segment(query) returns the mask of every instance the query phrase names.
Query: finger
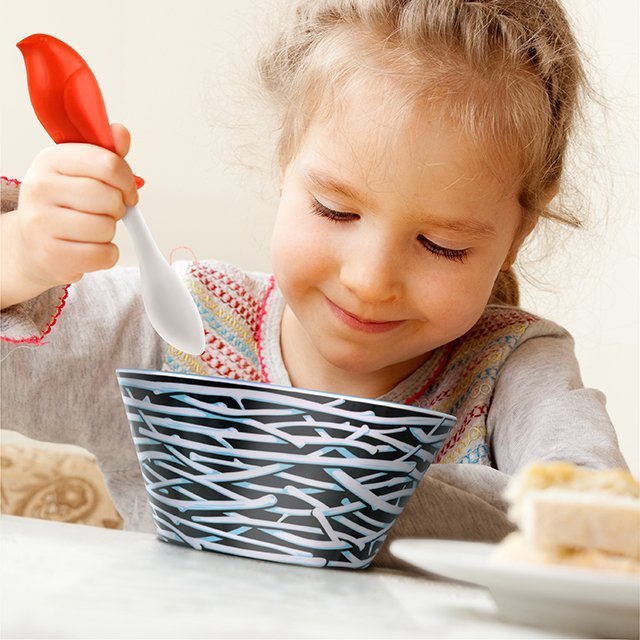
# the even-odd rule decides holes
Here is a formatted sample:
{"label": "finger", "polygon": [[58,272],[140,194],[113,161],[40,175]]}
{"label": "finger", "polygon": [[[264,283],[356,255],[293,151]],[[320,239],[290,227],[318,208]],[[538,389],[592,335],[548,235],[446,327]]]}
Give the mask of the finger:
{"label": "finger", "polygon": [[126,213],[122,192],[113,186],[92,178],[58,175],[51,178],[51,184],[47,185],[50,193],[54,194],[52,204],[64,208],[92,214],[101,214],[109,216],[115,220],[120,220]]}
{"label": "finger", "polygon": [[109,215],[100,215],[58,207],[51,212],[51,217],[56,219],[52,224],[51,232],[54,238],[71,242],[94,243],[104,244],[112,242],[116,231],[116,221]]}
{"label": "finger", "polygon": [[[124,158],[130,150],[131,137],[129,131],[121,123],[114,123],[110,125],[114,142],[114,146],[117,154]],[[143,186],[145,181],[141,178],[136,176],[135,179],[136,188]]]}
{"label": "finger", "polygon": [[48,158],[52,168],[58,173],[70,177],[86,177],[101,181],[121,191],[128,207],[138,202],[138,197],[132,171],[127,162],[115,153],[101,147],[94,145],[75,143],[65,143],[51,149]]}
{"label": "finger", "polygon": [[87,243],[58,240],[59,249],[64,256],[68,274],[73,278],[78,277],[85,273],[95,271],[112,268],[117,263],[119,256],[119,249],[114,243]]}
{"label": "finger", "polygon": [[124,125],[117,123],[110,124],[110,126],[116,152],[119,155],[123,158],[129,153],[131,138],[129,132]]}

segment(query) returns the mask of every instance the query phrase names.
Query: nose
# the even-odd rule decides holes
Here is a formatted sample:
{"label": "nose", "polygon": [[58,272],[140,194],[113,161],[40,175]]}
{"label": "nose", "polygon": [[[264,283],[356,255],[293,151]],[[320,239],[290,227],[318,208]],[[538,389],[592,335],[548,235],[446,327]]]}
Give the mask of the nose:
{"label": "nose", "polygon": [[342,261],[340,269],[340,278],[341,284],[363,303],[372,304],[377,304],[394,301],[400,298],[402,291],[402,266],[398,251],[395,251],[387,239],[381,238],[376,241],[347,252]]}

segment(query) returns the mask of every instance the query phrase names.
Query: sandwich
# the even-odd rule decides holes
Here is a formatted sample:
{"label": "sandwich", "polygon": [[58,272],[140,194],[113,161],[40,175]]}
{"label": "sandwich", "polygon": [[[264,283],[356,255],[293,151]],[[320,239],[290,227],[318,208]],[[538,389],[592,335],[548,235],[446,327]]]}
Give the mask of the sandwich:
{"label": "sandwich", "polygon": [[578,466],[568,462],[557,461],[529,465],[512,478],[504,494],[510,505],[508,515],[518,527],[518,531],[511,533],[499,544],[495,554],[496,559],[540,564],[553,564],[629,573],[640,573],[640,483],[628,471],[621,469],[596,470]]}

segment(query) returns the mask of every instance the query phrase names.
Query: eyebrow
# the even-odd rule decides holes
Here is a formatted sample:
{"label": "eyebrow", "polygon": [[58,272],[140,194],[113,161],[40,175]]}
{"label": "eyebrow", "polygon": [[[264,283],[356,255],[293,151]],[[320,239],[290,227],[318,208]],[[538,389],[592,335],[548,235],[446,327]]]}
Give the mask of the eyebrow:
{"label": "eyebrow", "polygon": [[495,228],[492,224],[478,221],[472,218],[467,218],[465,219],[461,219],[448,221],[442,220],[433,220],[431,221],[434,226],[462,233],[469,233],[477,237],[485,238],[495,236],[497,232]]}
{"label": "eyebrow", "polygon": [[304,174],[308,182],[317,188],[341,194],[353,200],[364,201],[362,195],[354,188],[335,179],[331,176],[321,171],[306,169]]}
{"label": "eyebrow", "polygon": [[[421,216],[415,216],[419,221],[423,221],[436,227],[462,233],[470,233],[481,238],[495,236],[497,232],[496,228],[490,223],[480,221],[473,218],[463,218],[455,220],[449,220],[434,218],[430,217],[426,219]],[[321,171],[308,169],[304,171],[304,175],[309,184],[317,188],[340,194],[352,200],[364,202],[365,198],[353,187],[337,180],[328,174]]]}

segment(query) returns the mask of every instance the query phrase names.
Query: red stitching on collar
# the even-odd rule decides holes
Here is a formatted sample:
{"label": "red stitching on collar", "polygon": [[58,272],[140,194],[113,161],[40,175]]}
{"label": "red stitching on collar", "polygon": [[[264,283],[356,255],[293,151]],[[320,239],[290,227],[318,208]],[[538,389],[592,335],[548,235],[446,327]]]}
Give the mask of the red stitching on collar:
{"label": "red stitching on collar", "polygon": [[270,381],[266,368],[263,350],[263,329],[264,321],[267,311],[267,305],[271,295],[275,287],[275,275],[270,275],[269,282],[258,316],[258,332],[257,347],[260,372],[263,382],[269,383]]}

